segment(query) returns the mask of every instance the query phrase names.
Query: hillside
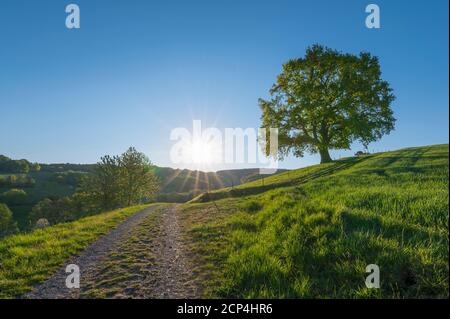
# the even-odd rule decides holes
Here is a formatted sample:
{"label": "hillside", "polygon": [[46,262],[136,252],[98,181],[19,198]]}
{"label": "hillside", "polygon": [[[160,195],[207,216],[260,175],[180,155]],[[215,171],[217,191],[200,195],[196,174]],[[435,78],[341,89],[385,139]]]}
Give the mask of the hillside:
{"label": "hillside", "polygon": [[[37,164],[38,169],[30,170],[2,170],[0,173],[0,202],[6,203],[13,212],[14,219],[16,220],[20,229],[24,230],[29,226],[28,221],[28,215],[34,205],[45,198],[56,199],[72,195],[75,191],[79,183],[81,176],[90,172],[94,165],[64,164]],[[26,194],[21,198],[8,198],[2,195],[13,189],[23,190]]]}
{"label": "hillside", "polygon": [[[223,189],[201,195],[185,206],[182,216],[187,235],[186,244],[196,257],[197,271],[204,275],[206,295],[223,297],[304,298],[332,297],[336,298],[385,297],[391,298],[408,297],[448,297],[448,247],[448,144],[405,149],[355,158],[348,158],[329,164],[313,166],[266,178],[264,186],[259,181],[243,184],[233,189]],[[381,269],[381,289],[365,289],[365,266],[376,263]]]}
{"label": "hillside", "polygon": [[[247,182],[260,179],[259,169],[243,169],[225,170],[214,172],[210,172],[194,171],[186,169],[175,169],[167,167],[155,167],[155,174],[161,179],[161,193],[186,193],[190,192],[195,193],[227,187],[235,186]],[[285,169],[280,169],[275,173],[285,172]]]}

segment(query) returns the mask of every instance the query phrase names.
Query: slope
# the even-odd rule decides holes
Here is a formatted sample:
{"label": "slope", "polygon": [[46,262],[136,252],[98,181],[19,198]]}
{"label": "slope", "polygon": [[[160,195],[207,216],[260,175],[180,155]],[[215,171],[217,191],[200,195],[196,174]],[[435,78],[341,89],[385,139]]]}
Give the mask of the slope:
{"label": "slope", "polygon": [[[404,298],[427,297],[448,298],[448,144],[405,149],[344,160],[281,174],[266,179],[266,185],[244,184],[234,190],[224,189],[202,196],[184,206],[183,221],[187,235],[185,241],[196,261],[197,272],[203,274],[205,295],[222,297],[313,298],[323,297],[346,298],[364,298],[369,297]],[[369,289],[365,287],[366,267],[369,263],[379,265],[381,273],[381,289]]]}

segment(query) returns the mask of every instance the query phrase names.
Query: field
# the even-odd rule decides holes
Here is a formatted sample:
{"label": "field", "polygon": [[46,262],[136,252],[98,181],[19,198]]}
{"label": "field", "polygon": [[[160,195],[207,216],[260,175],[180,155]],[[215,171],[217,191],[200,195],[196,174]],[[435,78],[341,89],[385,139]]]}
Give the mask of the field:
{"label": "field", "polygon": [[[419,297],[448,298],[448,248],[448,145],[413,148],[338,161],[333,164],[320,165],[266,178],[265,187],[254,182],[241,185],[238,192],[228,189],[217,191],[216,202],[206,201],[211,198],[199,197],[184,207],[183,217],[186,234],[185,241],[204,280],[205,295],[213,297],[274,298],[415,298]],[[370,263],[380,266],[381,289],[365,288],[366,268]]]}

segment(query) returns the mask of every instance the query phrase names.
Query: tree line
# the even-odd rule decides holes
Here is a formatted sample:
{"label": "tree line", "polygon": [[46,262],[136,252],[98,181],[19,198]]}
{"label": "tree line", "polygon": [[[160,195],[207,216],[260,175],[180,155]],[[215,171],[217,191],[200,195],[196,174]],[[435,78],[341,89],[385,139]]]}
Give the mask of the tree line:
{"label": "tree line", "polygon": [[26,174],[30,172],[31,171],[39,171],[41,166],[37,163],[32,163],[24,159],[17,160],[13,160],[3,155],[0,155],[0,172],[3,173],[22,173]]}
{"label": "tree line", "polygon": [[51,224],[73,220],[85,216],[117,208],[131,206],[149,201],[153,194],[157,192],[159,187],[159,179],[155,176],[153,166],[149,159],[143,153],[139,152],[131,146],[127,151],[120,155],[114,156],[106,155],[102,157],[89,174],[82,174],[79,178],[81,179],[79,187],[73,195],[56,200],[46,199],[34,206],[30,214],[30,220],[31,224],[35,224],[39,219],[45,218]]}
{"label": "tree line", "polygon": [[19,174],[21,175],[14,175],[0,176],[0,188],[5,188],[12,187],[16,188],[21,187],[25,188],[32,187],[36,184],[36,182],[32,177]]}
{"label": "tree line", "polygon": [[[148,158],[131,146],[127,151],[120,155],[114,156],[104,155],[89,173],[77,174],[78,186],[73,195],[57,199],[46,198],[35,205],[29,214],[30,229],[40,225],[50,225],[75,220],[82,217],[99,213],[103,211],[130,206],[150,201],[159,188],[159,180],[154,173],[154,167]],[[22,190],[13,189],[2,194],[3,202],[0,213],[0,237],[17,231],[17,226],[7,204],[13,205],[23,201],[27,194]]]}

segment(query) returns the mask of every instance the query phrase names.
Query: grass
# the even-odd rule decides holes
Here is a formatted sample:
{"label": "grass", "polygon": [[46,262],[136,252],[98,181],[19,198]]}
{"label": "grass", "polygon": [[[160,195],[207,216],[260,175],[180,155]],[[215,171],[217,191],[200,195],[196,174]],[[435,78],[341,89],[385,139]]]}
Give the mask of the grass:
{"label": "grass", "polygon": [[[328,168],[342,165],[342,161],[281,174],[267,178],[266,183],[272,183],[274,187],[255,192],[255,182],[241,185],[242,189],[252,190],[237,196],[226,196],[214,202],[193,202],[184,206],[182,217],[186,233],[186,244],[196,263],[196,272],[203,277],[205,297],[282,298],[449,298],[448,179],[448,144],[386,152],[356,159],[344,159],[346,165],[334,170]],[[369,289],[365,287],[366,267],[370,264],[377,264],[380,268],[381,289]],[[217,193],[228,193],[228,188]],[[326,174],[316,174],[325,170]]]}
{"label": "grass", "polygon": [[271,189],[301,184],[344,169],[362,160],[358,158],[346,158],[344,159],[330,163],[315,165],[301,169],[281,173],[268,176],[263,179],[256,180],[233,187],[229,187],[201,194],[190,201],[190,203],[194,203],[205,202],[213,200],[217,200],[230,197],[239,197],[263,193]]}
{"label": "grass", "polygon": [[80,219],[76,221],[57,225],[25,234],[11,236],[0,241],[0,298],[12,298],[20,296],[31,290],[34,285],[45,280],[52,274],[70,257],[80,252],[100,236],[106,233],[130,216],[146,207],[145,204],[104,213]]}

